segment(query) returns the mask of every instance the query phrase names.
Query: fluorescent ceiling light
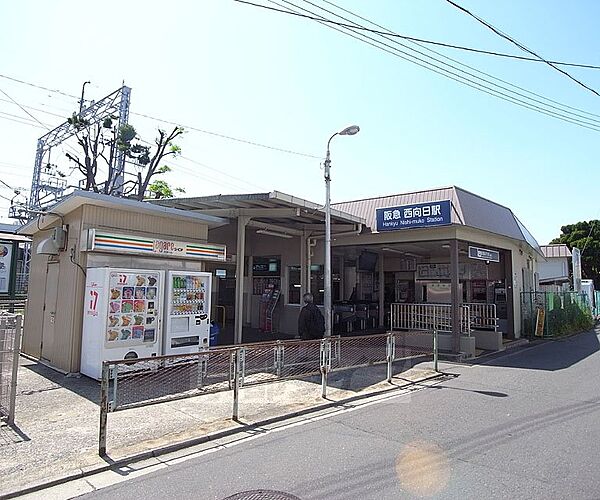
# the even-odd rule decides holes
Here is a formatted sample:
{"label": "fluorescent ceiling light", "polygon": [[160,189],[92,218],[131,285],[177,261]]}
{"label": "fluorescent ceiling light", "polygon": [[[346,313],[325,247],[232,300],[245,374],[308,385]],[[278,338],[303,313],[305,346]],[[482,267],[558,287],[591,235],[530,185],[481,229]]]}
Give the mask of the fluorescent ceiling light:
{"label": "fluorescent ceiling light", "polygon": [[262,234],[272,236],[280,237],[283,238],[290,239],[294,236],[287,234],[273,231],[262,229],[260,229],[255,232],[258,234]]}
{"label": "fluorescent ceiling light", "polygon": [[384,247],[380,250],[387,252],[389,252],[401,254],[405,254],[406,253],[400,250],[388,247]]}

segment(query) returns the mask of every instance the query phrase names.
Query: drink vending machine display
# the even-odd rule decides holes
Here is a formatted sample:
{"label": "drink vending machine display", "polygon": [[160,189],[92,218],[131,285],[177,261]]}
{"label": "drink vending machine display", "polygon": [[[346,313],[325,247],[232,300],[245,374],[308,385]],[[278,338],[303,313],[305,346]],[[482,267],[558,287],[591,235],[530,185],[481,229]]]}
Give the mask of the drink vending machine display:
{"label": "drink vending machine display", "polygon": [[170,272],[167,279],[168,291],[168,304],[167,323],[163,350],[164,354],[173,354],[195,352],[209,347],[211,294],[212,277],[210,273],[196,272]]}
{"label": "drink vending machine display", "polygon": [[164,277],[163,271],[104,268],[88,268],[86,278],[81,359],[81,373],[96,379],[100,379],[102,361],[129,358],[141,358],[161,355],[162,325],[162,293]]}

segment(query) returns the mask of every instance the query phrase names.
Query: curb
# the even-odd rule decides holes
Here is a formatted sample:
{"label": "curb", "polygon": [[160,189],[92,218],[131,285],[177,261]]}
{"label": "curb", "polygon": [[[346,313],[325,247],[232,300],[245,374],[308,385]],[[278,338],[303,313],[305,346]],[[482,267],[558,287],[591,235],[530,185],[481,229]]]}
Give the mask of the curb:
{"label": "curb", "polygon": [[252,431],[264,426],[336,407],[343,407],[349,403],[362,400],[400,390],[419,384],[426,381],[437,379],[448,375],[438,371],[435,375],[411,381],[402,386],[396,386],[372,392],[322,404],[263,420],[250,424],[214,432],[206,435],[167,445],[151,450],[132,455],[113,461],[109,457],[104,459],[110,462],[105,465],[87,467],[75,472],[71,472],[52,480],[33,484],[25,488],[0,495],[0,500],[16,498],[20,496],[33,493],[76,480],[112,470],[120,467],[181,450],[187,448],[244,432]]}

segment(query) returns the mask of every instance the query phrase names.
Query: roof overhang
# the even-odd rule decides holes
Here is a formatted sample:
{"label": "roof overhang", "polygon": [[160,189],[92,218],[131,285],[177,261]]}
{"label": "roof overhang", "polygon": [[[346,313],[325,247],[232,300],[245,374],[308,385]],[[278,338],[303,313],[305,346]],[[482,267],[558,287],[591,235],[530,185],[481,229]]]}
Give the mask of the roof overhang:
{"label": "roof overhang", "polygon": [[[226,217],[232,219],[242,216],[251,217],[254,223],[259,223],[283,226],[293,230],[319,231],[324,229],[325,211],[324,207],[313,202],[277,191],[263,193],[220,195],[201,197],[152,200],[153,204],[189,212]],[[331,209],[332,232],[341,231],[347,231],[357,227],[361,228],[366,223],[365,219],[336,209]]]}
{"label": "roof overhang", "polygon": [[145,214],[151,216],[158,216],[206,224],[211,228],[226,225],[229,220],[216,216],[193,213],[151,203],[134,200],[85,191],[75,191],[42,214],[27,223],[18,230],[18,234],[31,235],[55,225],[58,218],[65,216],[84,205],[90,205]]}

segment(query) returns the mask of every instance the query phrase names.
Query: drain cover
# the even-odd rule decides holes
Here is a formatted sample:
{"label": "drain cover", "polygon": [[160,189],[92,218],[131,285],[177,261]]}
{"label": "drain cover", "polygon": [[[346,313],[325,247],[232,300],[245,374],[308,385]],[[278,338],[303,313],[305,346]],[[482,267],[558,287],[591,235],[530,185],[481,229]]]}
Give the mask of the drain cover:
{"label": "drain cover", "polygon": [[297,496],[287,493],[279,491],[267,490],[250,490],[252,491],[241,492],[225,498],[222,500],[301,500]]}

